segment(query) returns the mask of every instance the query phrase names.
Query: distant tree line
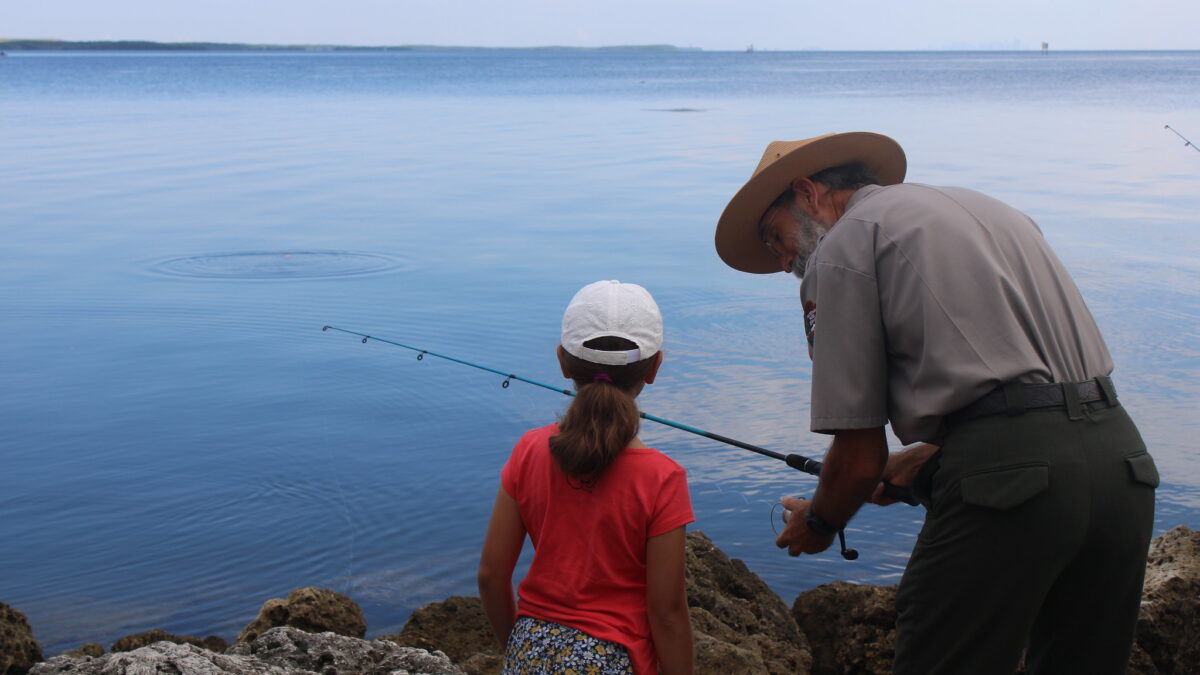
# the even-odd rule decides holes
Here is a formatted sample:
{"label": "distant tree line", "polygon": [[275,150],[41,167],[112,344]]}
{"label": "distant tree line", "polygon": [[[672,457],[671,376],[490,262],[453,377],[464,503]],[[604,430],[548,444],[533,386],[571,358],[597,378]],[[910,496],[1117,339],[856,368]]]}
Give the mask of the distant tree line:
{"label": "distant tree line", "polygon": [[169,43],[133,40],[109,41],[75,41],[32,39],[0,40],[0,51],[211,51],[290,52],[367,52],[490,49],[598,50],[607,51],[637,50],[658,51],[682,51],[683,49],[668,45],[640,45],[587,48],[556,46],[521,48],[457,47],[428,45],[372,46],[320,45],[282,45],[204,42],[175,42]]}

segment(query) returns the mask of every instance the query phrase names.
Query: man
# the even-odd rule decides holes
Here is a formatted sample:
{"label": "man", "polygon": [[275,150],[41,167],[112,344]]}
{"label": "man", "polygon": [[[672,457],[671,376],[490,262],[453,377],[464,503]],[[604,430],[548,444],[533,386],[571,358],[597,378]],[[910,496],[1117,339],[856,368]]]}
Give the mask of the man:
{"label": "man", "polygon": [[[1003,203],[971,190],[904,183],[906,157],[897,142],[878,134],[855,132],[770,144],[753,175],[728,204],[716,228],[716,249],[730,267],[753,273],[789,271],[801,278],[801,298],[812,367],[811,429],[834,436],[813,500],[784,499],[793,515],[776,543],[793,554],[823,552],[864,502],[892,503],[882,496],[881,481],[910,487],[929,511],[897,593],[896,674],[1012,674],[1027,644],[1029,673],[1121,673],[1128,663],[1151,531],[1157,470],[1111,386],[1111,357],[1075,285],[1030,218]],[[902,444],[918,444],[889,456],[883,427],[888,423]]]}

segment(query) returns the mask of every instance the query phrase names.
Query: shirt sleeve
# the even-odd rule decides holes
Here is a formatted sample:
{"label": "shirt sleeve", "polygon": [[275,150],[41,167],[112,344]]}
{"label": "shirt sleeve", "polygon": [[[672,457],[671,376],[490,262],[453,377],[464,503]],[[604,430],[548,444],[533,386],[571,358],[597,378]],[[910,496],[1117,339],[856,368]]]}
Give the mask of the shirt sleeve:
{"label": "shirt sleeve", "polygon": [[685,469],[672,461],[673,470],[668,474],[659,491],[647,535],[651,537],[660,535],[695,521],[688,489]]}
{"label": "shirt sleeve", "polygon": [[522,465],[527,454],[530,443],[531,432],[527,432],[515,445],[500,473],[501,486],[510,497],[517,499],[519,494],[519,483]]}
{"label": "shirt sleeve", "polygon": [[812,378],[811,431],[829,433],[845,429],[864,429],[884,426],[888,419],[887,393],[888,387],[887,342],[881,314],[879,292],[871,260],[854,260],[870,252],[869,242],[851,242],[849,259],[843,265],[836,246],[828,258],[815,261],[815,291],[804,297],[806,316],[811,313],[810,351],[813,361]]}

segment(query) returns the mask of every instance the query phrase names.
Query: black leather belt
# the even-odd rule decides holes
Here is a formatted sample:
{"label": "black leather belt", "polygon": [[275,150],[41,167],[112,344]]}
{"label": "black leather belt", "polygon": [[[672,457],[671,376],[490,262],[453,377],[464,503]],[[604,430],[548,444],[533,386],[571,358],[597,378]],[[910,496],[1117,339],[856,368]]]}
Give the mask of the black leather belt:
{"label": "black leather belt", "polygon": [[1074,408],[1084,403],[1107,400],[1110,406],[1117,403],[1116,392],[1109,377],[1104,376],[1088,381],[1072,383],[1011,383],[995,389],[969,405],[944,417],[944,422],[949,426],[981,417],[1004,413],[1017,415],[1031,409],[1065,407],[1073,420],[1079,416]]}

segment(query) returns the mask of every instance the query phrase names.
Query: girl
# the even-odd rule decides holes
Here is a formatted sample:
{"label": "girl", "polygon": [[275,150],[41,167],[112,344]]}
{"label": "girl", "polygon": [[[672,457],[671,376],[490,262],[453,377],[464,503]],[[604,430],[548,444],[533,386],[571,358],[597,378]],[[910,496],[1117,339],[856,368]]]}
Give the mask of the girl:
{"label": "girl", "polygon": [[[662,321],[657,305],[644,287],[604,280],[585,287],[576,294],[564,313],[558,359],[564,376],[574,381],[577,394],[560,422],[527,432],[518,442],[504,468],[481,558],[478,581],[485,612],[506,652],[504,674],[579,672],[583,673],[692,674],[693,666],[692,636],[685,591],[685,525],[694,520],[683,467],[638,440],[639,416],[634,397],[654,379],[662,360]],[[512,574],[527,532],[535,549],[533,561],[513,600]]]}

